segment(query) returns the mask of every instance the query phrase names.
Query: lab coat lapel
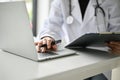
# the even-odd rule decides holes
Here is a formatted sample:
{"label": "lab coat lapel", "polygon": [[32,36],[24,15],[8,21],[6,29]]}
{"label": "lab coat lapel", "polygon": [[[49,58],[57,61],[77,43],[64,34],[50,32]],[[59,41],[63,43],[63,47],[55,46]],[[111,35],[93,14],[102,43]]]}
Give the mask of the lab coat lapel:
{"label": "lab coat lapel", "polygon": [[79,5],[78,0],[70,0],[72,1],[71,6],[72,4],[72,12],[71,13],[74,18],[80,23],[82,23],[82,16],[81,11]]}
{"label": "lab coat lapel", "polygon": [[[92,20],[95,16],[95,8],[97,4],[96,5],[96,0],[90,0],[90,1],[86,10],[86,12],[84,18],[84,22],[83,20],[84,24],[86,24],[91,21],[91,18]],[[99,4],[101,5],[104,1],[105,0],[99,0]]]}
{"label": "lab coat lapel", "polygon": [[90,0],[90,1],[86,10],[84,18],[84,25],[91,21],[91,20],[94,16],[95,12],[95,8],[96,2],[95,4],[94,0]]}

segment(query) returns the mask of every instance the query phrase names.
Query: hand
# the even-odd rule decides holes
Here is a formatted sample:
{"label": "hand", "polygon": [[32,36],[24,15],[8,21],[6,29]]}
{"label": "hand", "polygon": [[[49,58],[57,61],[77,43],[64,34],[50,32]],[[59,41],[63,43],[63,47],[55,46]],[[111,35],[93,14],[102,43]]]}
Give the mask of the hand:
{"label": "hand", "polygon": [[[57,45],[51,45],[52,41],[54,41],[54,39],[50,37],[44,37],[44,38],[37,42],[35,42],[37,52],[39,52],[40,54],[40,52],[44,53],[48,51],[48,50],[52,50],[56,51],[57,49]],[[47,44],[47,47],[41,47],[42,45],[46,44]]]}
{"label": "hand", "polygon": [[107,46],[110,48],[110,52],[117,55],[120,55],[120,41],[118,42],[112,41],[108,43],[107,42]]}

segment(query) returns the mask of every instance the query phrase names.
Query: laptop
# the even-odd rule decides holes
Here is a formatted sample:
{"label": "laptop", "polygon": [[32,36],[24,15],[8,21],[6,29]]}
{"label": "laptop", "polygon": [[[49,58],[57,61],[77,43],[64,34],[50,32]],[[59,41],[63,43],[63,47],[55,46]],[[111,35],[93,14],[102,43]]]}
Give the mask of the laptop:
{"label": "laptop", "polygon": [[31,27],[30,26],[29,19],[25,3],[24,1],[17,1],[13,2],[1,2],[0,5],[0,49],[2,49],[2,50],[7,52],[10,53],[21,56],[22,57],[23,57],[36,61],[42,61],[56,58],[70,55],[76,54],[75,51],[74,51],[67,49],[64,48],[63,50],[59,50],[55,52],[49,52],[45,54],[41,53],[37,53],[34,43],[34,41]]}

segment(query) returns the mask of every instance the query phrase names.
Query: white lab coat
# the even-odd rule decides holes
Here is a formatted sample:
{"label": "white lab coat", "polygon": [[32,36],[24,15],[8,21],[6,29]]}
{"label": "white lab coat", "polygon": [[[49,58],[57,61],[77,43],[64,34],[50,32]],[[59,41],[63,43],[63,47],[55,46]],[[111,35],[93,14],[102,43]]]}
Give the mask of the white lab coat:
{"label": "white lab coat", "polygon": [[[69,15],[69,0],[54,0],[51,6],[50,14],[48,19],[46,20],[44,24],[40,29],[40,37],[46,36],[50,36],[54,38],[55,39],[59,39],[62,37],[60,36],[65,37],[65,38],[68,43],[73,41],[75,39],[86,33],[91,33],[98,32],[97,28],[96,17],[94,16],[95,12],[95,8],[94,8],[96,4],[95,0],[90,0],[90,1],[86,10],[85,16],[83,21],[82,18],[79,5],[78,0],[70,0],[72,1],[71,6],[72,4],[72,12],[71,12],[74,19],[73,23],[69,25],[69,24],[66,23],[66,19]],[[107,31],[116,32],[116,31],[119,32],[120,30],[120,0],[98,0],[101,5],[101,6],[104,10],[106,14],[106,16],[105,18],[107,22]],[[102,24],[98,24],[101,25],[102,27]],[[103,30],[102,32],[104,32]]]}
{"label": "white lab coat", "polygon": [[[66,20],[69,15],[69,0],[54,0],[51,6],[50,14],[48,18],[45,22],[43,26],[41,28],[39,36],[42,37],[46,36],[50,36],[54,38],[55,39],[61,39],[59,38],[64,37],[67,43],[69,43],[76,39],[77,38],[86,33],[94,33],[98,32],[96,19],[95,15],[95,11],[96,1],[94,0],[90,0],[90,1],[86,10],[85,17],[84,15],[84,20],[82,20],[82,15],[80,10],[80,6],[79,5],[78,0],[70,0],[72,1],[71,6],[72,4],[72,12],[71,12],[74,19],[73,23],[69,25],[69,24],[66,23]],[[107,29],[106,31],[103,27],[103,23],[99,24],[100,27],[101,25],[101,30],[100,32],[120,32],[120,0],[98,0],[101,6],[104,10],[106,14],[105,17]]]}

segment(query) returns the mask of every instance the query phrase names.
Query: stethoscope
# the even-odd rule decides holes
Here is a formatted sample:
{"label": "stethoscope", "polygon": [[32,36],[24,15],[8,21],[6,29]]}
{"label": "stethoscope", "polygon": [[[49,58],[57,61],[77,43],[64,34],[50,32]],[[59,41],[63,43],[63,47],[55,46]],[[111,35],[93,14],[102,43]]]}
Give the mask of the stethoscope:
{"label": "stethoscope", "polygon": [[[66,21],[68,25],[69,24],[72,24],[74,20],[74,19],[71,13],[72,9],[71,0],[69,0],[69,16],[68,16]],[[97,18],[98,9],[102,12],[104,19],[105,17],[105,12],[101,6],[100,5],[98,1],[99,0],[96,0],[97,5],[95,7],[95,15]]]}
{"label": "stethoscope", "polygon": [[69,0],[69,16],[67,18],[67,24],[72,24],[74,20],[74,19],[71,13],[72,11],[72,7],[71,2],[72,4],[71,0]]}

